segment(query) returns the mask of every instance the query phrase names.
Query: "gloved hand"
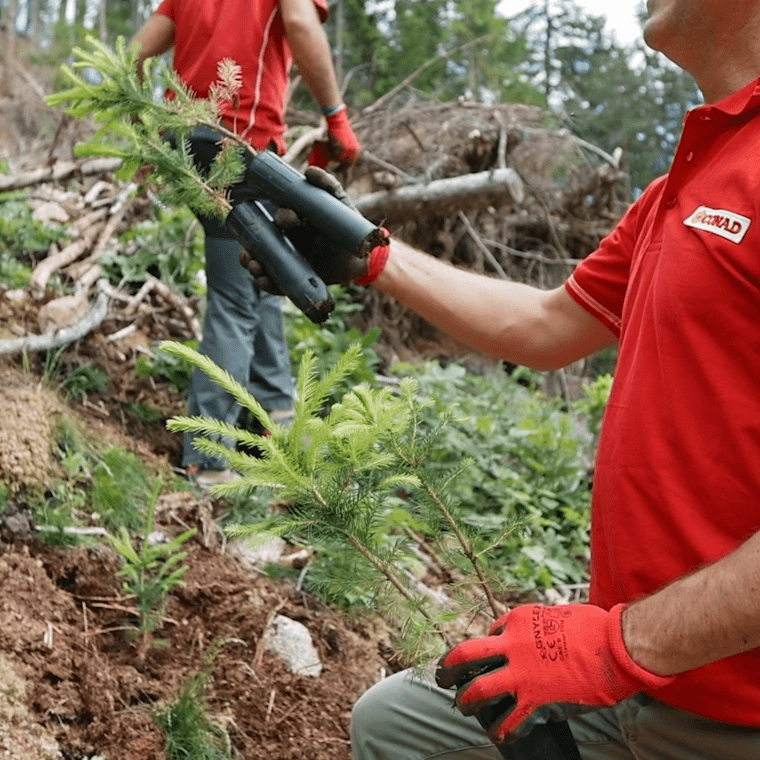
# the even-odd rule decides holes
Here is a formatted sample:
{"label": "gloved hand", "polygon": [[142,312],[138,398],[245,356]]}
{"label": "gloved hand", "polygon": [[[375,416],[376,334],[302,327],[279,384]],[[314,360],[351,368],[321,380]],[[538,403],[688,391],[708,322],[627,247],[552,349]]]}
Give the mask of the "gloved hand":
{"label": "gloved hand", "polygon": [[361,151],[361,144],[349,123],[345,106],[336,113],[325,117],[327,122],[328,136],[328,141],[319,141],[315,143],[308,161],[309,165],[326,169],[331,161],[337,161],[341,166],[348,167],[355,163]]}
{"label": "gloved hand", "polygon": [[[300,220],[293,210],[280,208],[275,215],[275,223],[282,229],[298,251],[302,254],[325,284],[347,284],[352,283],[364,286],[371,284],[381,273],[389,257],[390,236],[383,227],[384,241],[362,257],[354,251],[339,248],[305,220]],[[354,207],[338,179],[320,167],[311,166],[306,169],[305,176],[310,183],[329,192],[350,208]],[[247,250],[242,249],[239,256],[240,263],[253,277],[259,289],[277,295],[281,294],[271,282],[260,264]]]}
{"label": "gloved hand", "polygon": [[595,707],[610,706],[638,692],[655,690],[670,683],[674,678],[655,675],[636,664],[627,653],[622,634],[621,615],[625,605],[617,605],[608,612],[594,605],[574,604],[552,607],[533,605],[520,605],[494,622],[489,636],[463,642],[443,656],[439,662],[436,677],[439,687],[448,688],[457,685],[456,703],[463,715],[475,715],[485,709],[493,720],[488,728],[490,739],[497,744],[527,736],[533,727],[550,719],[562,720]]}

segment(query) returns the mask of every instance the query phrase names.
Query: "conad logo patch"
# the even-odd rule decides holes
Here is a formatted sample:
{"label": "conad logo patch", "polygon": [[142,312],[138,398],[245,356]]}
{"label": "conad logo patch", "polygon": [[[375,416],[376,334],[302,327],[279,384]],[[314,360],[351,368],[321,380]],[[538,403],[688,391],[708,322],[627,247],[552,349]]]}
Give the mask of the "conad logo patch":
{"label": "conad logo patch", "polygon": [[712,209],[701,205],[691,216],[684,221],[684,225],[718,235],[734,243],[740,243],[748,230],[751,222],[749,218],[726,210]]}

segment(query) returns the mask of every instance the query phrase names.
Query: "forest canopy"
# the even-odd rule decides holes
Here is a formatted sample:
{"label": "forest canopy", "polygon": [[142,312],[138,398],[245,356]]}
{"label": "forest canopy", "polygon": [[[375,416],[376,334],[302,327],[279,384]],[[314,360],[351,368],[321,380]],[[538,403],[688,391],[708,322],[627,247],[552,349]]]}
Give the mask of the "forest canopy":
{"label": "forest canopy", "polygon": [[[336,68],[349,109],[359,110],[391,92],[410,75],[415,80],[395,96],[399,106],[411,98],[440,103],[463,98],[484,104],[523,103],[546,107],[558,126],[611,154],[621,147],[634,198],[648,182],[668,169],[685,112],[702,101],[693,79],[639,41],[623,46],[606,28],[605,19],[588,13],[572,0],[544,0],[510,19],[503,15],[496,0],[332,0],[327,29],[333,48]],[[158,4],[158,0],[3,0],[0,4],[6,34],[5,59],[10,64],[17,36],[28,40],[37,61],[56,66],[71,59],[71,49],[91,33],[111,45],[119,35],[129,38]],[[290,107],[305,111],[315,110],[305,87],[293,87]],[[2,86],[7,94],[14,67],[6,64]]]}

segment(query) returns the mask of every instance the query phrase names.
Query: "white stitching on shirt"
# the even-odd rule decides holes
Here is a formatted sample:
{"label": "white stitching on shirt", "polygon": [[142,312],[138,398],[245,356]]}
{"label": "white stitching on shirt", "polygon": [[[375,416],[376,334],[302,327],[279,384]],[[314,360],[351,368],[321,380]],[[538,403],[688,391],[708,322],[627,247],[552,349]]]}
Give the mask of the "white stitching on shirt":
{"label": "white stitching on shirt", "polygon": [[568,285],[579,298],[598,314],[604,317],[620,331],[621,326],[621,319],[616,315],[593,298],[580,286],[574,276],[575,275],[571,275],[568,281]]}
{"label": "white stitching on shirt", "polygon": [[275,6],[267,22],[263,36],[263,40],[258,60],[258,66],[255,89],[254,100],[251,110],[248,125],[241,135],[244,139],[256,123],[256,113],[261,97],[261,85],[264,73],[264,61],[265,55],[270,38],[271,28],[280,7]]}

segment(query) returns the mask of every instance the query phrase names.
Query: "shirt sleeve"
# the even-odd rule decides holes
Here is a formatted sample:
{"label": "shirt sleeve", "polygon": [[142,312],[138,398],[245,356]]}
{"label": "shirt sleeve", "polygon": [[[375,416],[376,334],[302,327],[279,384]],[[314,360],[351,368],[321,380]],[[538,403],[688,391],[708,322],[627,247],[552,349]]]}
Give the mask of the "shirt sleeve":
{"label": "shirt sleeve", "polygon": [[154,12],[154,13],[166,16],[173,19],[174,15],[173,0],[163,0],[158,7]]}
{"label": "shirt sleeve", "polygon": [[329,16],[329,9],[327,0],[313,0],[318,12],[320,19],[323,24],[326,22]]}
{"label": "shirt sleeve", "polygon": [[664,177],[652,183],[642,195],[629,209],[610,234],[600,242],[599,248],[582,261],[565,284],[565,288],[573,299],[610,329],[616,336],[620,337],[624,301],[628,285],[634,250],[646,219],[662,189]]}

